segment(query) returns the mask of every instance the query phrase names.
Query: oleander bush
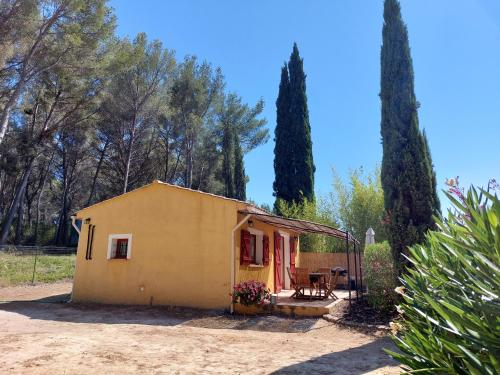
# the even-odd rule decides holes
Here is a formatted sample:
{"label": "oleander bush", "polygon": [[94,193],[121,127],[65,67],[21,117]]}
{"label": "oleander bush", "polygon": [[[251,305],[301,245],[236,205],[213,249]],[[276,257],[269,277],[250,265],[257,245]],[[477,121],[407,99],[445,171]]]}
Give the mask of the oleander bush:
{"label": "oleander bush", "polygon": [[393,310],[397,295],[395,291],[396,283],[395,268],[390,246],[387,241],[383,242],[367,245],[364,252],[365,274],[365,280],[368,290],[368,302],[375,308],[379,310]]}
{"label": "oleander bush", "polygon": [[425,244],[412,246],[409,250],[410,265],[402,277],[402,286],[397,289],[402,294],[403,302],[397,309],[403,314],[403,321],[393,324],[394,334],[393,338],[401,352],[388,352],[409,371],[430,374],[500,374],[500,202],[496,196],[471,188],[466,195],[458,191],[458,198],[448,195],[456,210],[449,210],[448,219],[437,220],[438,230],[427,234]]}
{"label": "oleander bush", "polygon": [[253,281],[246,281],[238,283],[234,288],[232,295],[234,302],[238,302],[243,305],[248,306],[266,303],[270,301],[270,291],[266,284],[261,282],[251,280]]}

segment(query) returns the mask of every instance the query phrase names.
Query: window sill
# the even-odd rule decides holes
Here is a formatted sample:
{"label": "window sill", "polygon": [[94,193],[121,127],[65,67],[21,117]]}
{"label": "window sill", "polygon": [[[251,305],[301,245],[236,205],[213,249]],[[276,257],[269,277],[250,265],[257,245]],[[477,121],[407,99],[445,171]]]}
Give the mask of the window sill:
{"label": "window sill", "polygon": [[264,265],[260,264],[250,264],[249,267],[252,268],[264,268]]}

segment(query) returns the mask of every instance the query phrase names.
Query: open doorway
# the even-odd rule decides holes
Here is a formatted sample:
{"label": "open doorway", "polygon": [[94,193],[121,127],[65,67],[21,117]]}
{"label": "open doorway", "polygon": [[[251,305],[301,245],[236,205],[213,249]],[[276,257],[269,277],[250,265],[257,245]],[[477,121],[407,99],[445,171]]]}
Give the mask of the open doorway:
{"label": "open doorway", "polygon": [[275,232],[274,237],[275,250],[274,251],[274,265],[275,287],[275,292],[279,293],[282,289],[289,290],[291,286],[290,278],[287,271],[287,267],[290,267],[290,238],[289,234],[285,232],[279,231],[280,232]]}
{"label": "open doorway", "polygon": [[281,273],[283,276],[282,281],[283,279],[283,289],[288,290],[291,288],[289,275],[286,268],[290,267],[290,237],[288,233],[282,232],[280,230],[281,242],[281,247],[280,245],[281,250],[282,268]]}

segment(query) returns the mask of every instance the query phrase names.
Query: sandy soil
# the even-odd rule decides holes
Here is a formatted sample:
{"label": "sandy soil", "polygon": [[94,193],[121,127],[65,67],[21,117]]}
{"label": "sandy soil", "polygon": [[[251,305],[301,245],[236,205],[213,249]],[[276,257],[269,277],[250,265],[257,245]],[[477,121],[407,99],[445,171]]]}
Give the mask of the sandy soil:
{"label": "sandy soil", "polygon": [[[364,332],[340,327],[319,319],[290,319],[272,316],[247,318],[189,310],[161,308],[87,305],[53,303],[70,290],[71,284],[59,283],[44,286],[0,288],[0,300],[25,300],[0,303],[0,368],[2,373],[54,374],[147,373],[190,374],[220,373],[239,374],[395,374],[399,372],[397,365],[381,350],[385,347],[393,348],[392,344],[382,333]],[[25,301],[50,296],[54,297],[37,301]]]}
{"label": "sandy soil", "polygon": [[[0,287],[0,302],[21,301],[27,301],[45,299],[49,298],[52,300],[56,299],[63,300],[67,297],[62,298],[63,295],[70,295],[72,288],[72,282],[68,281],[60,281],[62,282],[51,283],[49,284],[21,285],[13,287]],[[60,296],[62,297],[52,298],[55,296]]]}

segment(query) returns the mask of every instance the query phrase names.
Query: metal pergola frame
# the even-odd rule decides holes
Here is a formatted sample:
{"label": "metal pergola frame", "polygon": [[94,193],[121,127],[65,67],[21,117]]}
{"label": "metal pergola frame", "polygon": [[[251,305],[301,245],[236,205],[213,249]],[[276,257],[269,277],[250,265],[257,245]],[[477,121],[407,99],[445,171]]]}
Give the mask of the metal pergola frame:
{"label": "metal pergola frame", "polygon": [[345,240],[345,252],[347,260],[347,286],[349,294],[349,309],[352,305],[352,295],[353,289],[351,285],[350,259],[351,247],[354,254],[354,290],[356,293],[356,300],[363,298],[363,291],[362,270],[360,242],[348,232],[326,225],[303,220],[286,218],[276,215],[270,214],[253,206],[247,206],[245,209],[237,211],[243,215],[247,215],[259,221],[278,227],[295,231],[299,234],[306,233],[310,233],[324,235]]}
{"label": "metal pergola frame", "polygon": [[[352,304],[352,300],[351,293],[352,289],[351,286],[350,263],[350,243],[349,239],[352,238],[353,239],[351,242],[353,246],[354,258],[355,287],[356,295],[356,301],[363,298],[363,282],[362,275],[361,252],[360,245],[359,241],[352,236],[348,231],[346,231],[345,248],[346,252],[347,262],[348,288],[349,292],[349,307],[351,308]],[[358,276],[358,263],[359,265],[359,279]]]}

